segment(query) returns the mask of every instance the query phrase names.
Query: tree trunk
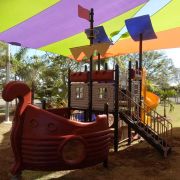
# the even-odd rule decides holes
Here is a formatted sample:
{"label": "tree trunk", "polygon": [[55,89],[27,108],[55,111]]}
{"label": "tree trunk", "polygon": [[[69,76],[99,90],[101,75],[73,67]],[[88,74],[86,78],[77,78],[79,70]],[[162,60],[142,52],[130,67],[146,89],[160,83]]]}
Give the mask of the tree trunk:
{"label": "tree trunk", "polygon": [[166,101],[164,99],[164,117],[166,117]]}

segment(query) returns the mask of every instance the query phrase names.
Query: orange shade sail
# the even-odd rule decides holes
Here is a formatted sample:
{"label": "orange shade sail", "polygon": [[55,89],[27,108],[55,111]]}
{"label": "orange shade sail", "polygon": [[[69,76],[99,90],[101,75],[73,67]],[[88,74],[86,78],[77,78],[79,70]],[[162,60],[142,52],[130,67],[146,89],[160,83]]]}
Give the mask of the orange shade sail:
{"label": "orange shade sail", "polygon": [[[180,47],[180,27],[176,28],[156,33],[157,37],[157,39],[143,41],[143,51],[154,50],[171,48],[175,48]],[[107,53],[112,54],[114,55],[112,56],[116,56],[124,54],[133,53],[139,52],[139,42],[136,42],[129,38],[130,39],[119,40],[117,43],[110,47]]]}

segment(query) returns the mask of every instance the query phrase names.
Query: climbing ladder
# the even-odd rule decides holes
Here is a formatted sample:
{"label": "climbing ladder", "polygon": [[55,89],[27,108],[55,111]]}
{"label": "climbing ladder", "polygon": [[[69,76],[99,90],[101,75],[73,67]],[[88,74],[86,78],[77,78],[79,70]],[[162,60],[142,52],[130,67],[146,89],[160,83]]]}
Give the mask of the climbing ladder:
{"label": "climbing ladder", "polygon": [[121,97],[121,99],[119,99],[119,114],[120,118],[124,121],[142,137],[150,144],[154,147],[165,157],[168,155],[171,150],[172,125],[166,118],[160,115],[154,110],[149,107],[144,103],[139,104],[135,98],[137,97],[131,97],[130,93],[127,90],[125,94],[125,92],[121,90],[119,90],[119,97]]}

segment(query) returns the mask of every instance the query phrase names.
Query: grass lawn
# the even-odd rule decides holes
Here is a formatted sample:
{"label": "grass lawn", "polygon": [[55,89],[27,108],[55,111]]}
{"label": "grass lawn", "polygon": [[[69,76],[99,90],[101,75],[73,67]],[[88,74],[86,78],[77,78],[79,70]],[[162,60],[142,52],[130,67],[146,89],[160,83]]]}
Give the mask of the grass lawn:
{"label": "grass lawn", "polygon": [[[175,109],[173,110],[175,111],[169,112],[169,108],[167,106],[167,118],[170,118],[172,123],[173,123],[173,127],[180,127],[180,104],[178,105],[174,105]],[[161,105],[159,105],[157,109],[158,112],[162,115],[163,115],[163,106]]]}
{"label": "grass lawn", "polygon": [[[109,158],[109,169],[103,168],[102,164],[97,165],[92,167],[71,171],[44,172],[24,171],[22,175],[22,180],[46,180],[50,179],[75,180],[104,180],[108,179],[115,180],[133,180],[179,180],[180,178],[180,112],[180,105],[176,105],[174,112],[168,113],[168,118],[169,116],[173,125],[173,149],[171,154],[167,158],[163,158],[154,148],[144,141],[139,143],[135,142],[129,147],[125,145],[125,148],[116,153],[110,151]],[[13,157],[11,149],[9,140],[11,124],[7,124],[3,123],[4,117],[2,114],[0,117],[0,180],[9,180],[11,176],[10,177],[9,169],[13,161]],[[157,108],[158,112],[162,112],[162,107]]]}

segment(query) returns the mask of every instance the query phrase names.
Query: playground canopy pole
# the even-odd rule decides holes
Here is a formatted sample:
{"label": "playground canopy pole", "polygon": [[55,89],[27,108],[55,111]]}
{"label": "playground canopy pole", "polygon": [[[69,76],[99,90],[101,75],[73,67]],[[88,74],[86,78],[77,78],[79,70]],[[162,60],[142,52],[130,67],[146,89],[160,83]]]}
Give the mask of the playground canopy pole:
{"label": "playground canopy pole", "polygon": [[[20,46],[21,46],[21,44],[17,42],[9,42],[7,48],[7,54],[6,69],[6,84],[9,82],[10,78],[10,61],[11,51],[10,53],[11,49],[11,45]],[[8,123],[12,121],[9,121],[9,102],[6,102],[5,117],[5,122]]]}
{"label": "playground canopy pole", "polygon": [[141,75],[140,86],[140,98],[139,103],[140,107],[140,111],[139,114],[141,111],[141,106],[142,92],[141,93],[142,89],[142,49],[143,35],[141,32],[140,34],[139,49],[139,74]]}
{"label": "playground canopy pole", "polygon": [[[10,44],[8,44],[7,49],[7,54],[6,69],[6,84],[9,82],[10,78]],[[8,123],[10,122],[9,117],[9,102],[6,102],[5,115],[5,122]]]}
{"label": "playground canopy pole", "polygon": [[[89,121],[91,121],[92,117],[92,88],[93,90],[92,85],[93,87],[92,80],[92,76],[93,64],[92,60],[93,62],[93,54],[90,58],[90,65],[89,80]],[[90,35],[89,40],[90,38],[90,45],[94,44],[93,43],[94,35],[94,30],[93,32],[94,26],[93,27],[94,19],[94,12],[93,8],[91,8],[90,15]]]}
{"label": "playground canopy pole", "polygon": [[[131,80],[132,76],[132,70],[131,72],[132,68],[132,63],[130,59],[128,67],[129,72],[128,70],[129,74],[128,81],[128,85],[129,97],[132,98],[132,78]],[[128,145],[132,144],[131,143],[131,128],[129,124],[128,126]],[[128,106],[129,114],[131,117],[131,101],[128,101]]]}
{"label": "playground canopy pole", "polygon": [[142,69],[142,45],[143,39],[143,35],[144,34],[140,33],[140,37],[139,48],[139,66],[140,72]]}

